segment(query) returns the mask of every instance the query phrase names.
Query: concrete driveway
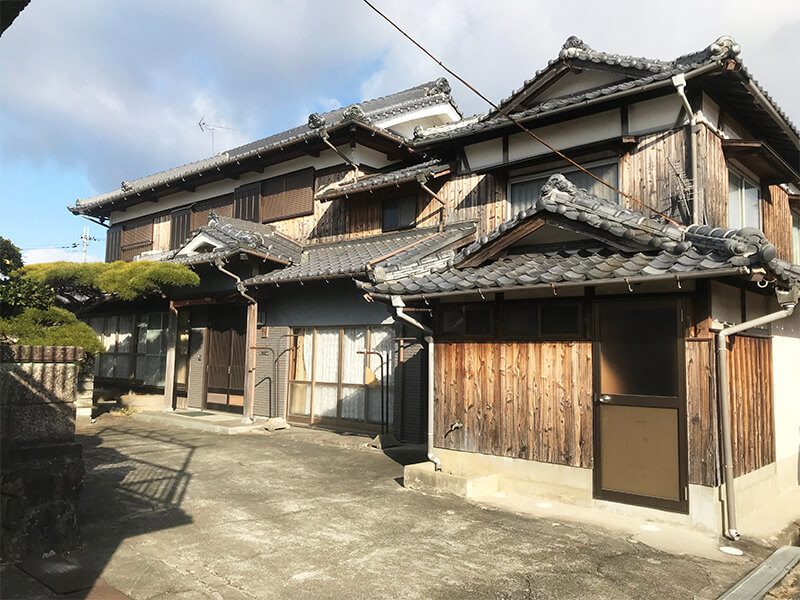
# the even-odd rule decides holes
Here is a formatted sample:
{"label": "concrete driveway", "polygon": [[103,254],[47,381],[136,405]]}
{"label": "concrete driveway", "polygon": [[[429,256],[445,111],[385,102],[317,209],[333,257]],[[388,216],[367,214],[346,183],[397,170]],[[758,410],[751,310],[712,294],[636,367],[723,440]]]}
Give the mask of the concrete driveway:
{"label": "concrete driveway", "polygon": [[[625,598],[715,598],[766,556],[766,549],[735,558],[720,554],[720,560],[665,553],[600,526],[528,517],[482,507],[457,498],[426,495],[401,487],[403,463],[419,459],[406,449],[389,455],[362,447],[366,439],[295,428],[289,431],[226,436],[146,423],[134,418],[103,416],[96,424],[79,426],[79,439],[84,442],[87,474],[81,508],[83,547],[71,553],[71,559],[101,575],[106,582],[134,599],[366,598],[616,599]],[[3,597],[51,598],[18,573],[6,572]]]}

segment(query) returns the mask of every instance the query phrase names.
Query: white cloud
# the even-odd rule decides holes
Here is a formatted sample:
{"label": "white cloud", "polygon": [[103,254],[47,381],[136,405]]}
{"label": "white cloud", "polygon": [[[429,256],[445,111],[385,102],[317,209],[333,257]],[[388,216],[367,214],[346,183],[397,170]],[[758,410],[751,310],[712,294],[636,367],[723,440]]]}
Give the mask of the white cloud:
{"label": "white cloud", "polygon": [[[22,252],[23,263],[27,265],[32,264],[61,261],[74,262],[83,262],[83,256],[81,250],[49,249],[33,249]],[[105,259],[88,254],[86,257],[86,262],[100,262]]]}
{"label": "white cloud", "polygon": [[[92,188],[84,196],[116,189],[122,182],[210,155],[210,134],[199,131],[198,119],[232,129],[215,131],[216,152],[305,122],[306,114],[396,91],[444,75],[442,69],[358,0],[336,3],[301,0],[240,0],[229,2],[194,0],[82,3],[39,0],[28,6],[0,40],[0,51],[7,59],[0,62],[0,153],[42,162],[49,160],[87,173]],[[792,74],[786,70],[787,52],[800,25],[800,2],[733,0],[709,3],[681,0],[664,4],[621,1],[555,3],[542,1],[487,3],[483,0],[418,0],[393,3],[379,0],[379,7],[447,64],[493,100],[499,100],[556,57],[563,41],[573,33],[598,49],[667,59],[705,47],[721,34],[731,34],[742,44],[744,63],[796,123],[800,120],[800,101]],[[450,77],[456,99],[467,115],[488,109],[482,102]]]}

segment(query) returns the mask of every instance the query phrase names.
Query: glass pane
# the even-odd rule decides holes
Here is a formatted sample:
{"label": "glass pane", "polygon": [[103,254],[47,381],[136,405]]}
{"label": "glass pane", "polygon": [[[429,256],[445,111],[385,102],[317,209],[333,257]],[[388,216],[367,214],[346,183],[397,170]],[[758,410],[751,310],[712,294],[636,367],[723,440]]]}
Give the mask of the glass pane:
{"label": "glass pane", "polygon": [[796,264],[800,264],[800,216],[793,216],[793,228],[792,232],[793,238],[793,257],[792,262]]}
{"label": "glass pane", "polygon": [[189,352],[190,318],[190,312],[186,310],[179,312],[178,321],[178,332],[176,350],[177,354],[187,356]]}
{"label": "glass pane", "polygon": [[677,375],[676,352],[677,318],[675,307],[671,305],[651,303],[616,302],[602,304],[600,309],[601,375],[601,394],[649,395],[673,397],[677,395]]}
{"label": "glass pane", "polygon": [[[574,171],[565,173],[565,177],[579,188],[585,189],[589,192],[599,197],[614,202],[618,202],[618,194],[592,177],[581,171]],[[618,187],[618,172],[617,163],[597,166],[588,168],[588,170],[605,182],[615,187]]]}
{"label": "glass pane", "polygon": [[578,305],[543,305],[541,308],[541,333],[544,335],[578,335],[580,332],[580,311]]}
{"label": "glass pane", "polygon": [[490,305],[481,305],[477,306],[465,306],[465,333],[469,335],[487,335],[491,334],[491,323],[492,311]]}
{"label": "glass pane", "polygon": [[680,500],[678,431],[678,413],[676,409],[612,405],[600,405],[600,437],[602,441],[600,464],[602,489],[671,500]]}
{"label": "glass pane", "polygon": [[742,178],[729,170],[728,175],[729,179],[728,194],[728,224],[730,228],[738,229],[743,227],[743,220],[740,191],[742,183]]}
{"label": "glass pane", "polygon": [[89,321],[90,326],[97,335],[102,335],[103,331],[104,317],[92,317]]}
{"label": "glass pane", "polygon": [[344,386],[342,391],[341,410],[341,415],[342,419],[363,421],[365,409],[365,388],[361,386],[356,387]]}
{"label": "glass pane", "polygon": [[504,308],[505,312],[505,335],[510,336],[534,336],[538,334],[538,313],[536,305],[526,304],[513,304],[507,303]]}
{"label": "glass pane", "polygon": [[337,412],[337,406],[338,384],[320,384],[318,383],[314,385],[313,406],[313,416],[317,417],[336,418]]}
{"label": "glass pane", "polygon": [[760,212],[759,208],[760,202],[760,191],[758,187],[748,180],[744,180],[743,196],[744,212],[744,226],[749,227],[760,228]]}
{"label": "glass pane", "polygon": [[104,330],[103,342],[107,352],[114,352],[116,348],[116,341],[117,323],[118,321],[117,316],[110,316],[106,318]]}
{"label": "glass pane", "polygon": [[383,230],[388,231],[397,230],[399,223],[399,213],[398,200],[396,199],[388,199],[383,201]]}
{"label": "glass pane", "polygon": [[116,357],[114,371],[114,377],[120,379],[125,379],[129,378],[130,372],[130,355],[124,354],[117,354]]}
{"label": "glass pane", "polygon": [[295,371],[294,380],[310,381],[312,372],[311,369],[311,362],[313,354],[313,331],[309,330],[300,330],[296,339],[295,346],[296,350],[295,355]]}
{"label": "glass pane", "polygon": [[368,388],[368,407],[367,422],[375,424],[381,423],[381,389],[380,384],[376,383]]}
{"label": "glass pane", "polygon": [[464,324],[463,309],[461,305],[446,305],[441,307],[442,328],[444,333],[454,334],[463,333],[464,329]]}
{"label": "glass pane", "polygon": [[99,373],[101,377],[113,378],[114,374],[114,355],[106,353],[100,356],[100,366]]}
{"label": "glass pane", "polygon": [[366,347],[366,329],[344,328],[343,346],[343,358],[342,379],[344,383],[364,384],[364,375],[365,359],[364,355],[357,354],[358,351],[364,351]]}
{"label": "glass pane", "polygon": [[311,385],[307,383],[299,383],[291,382],[289,389],[289,411],[291,415],[306,416],[310,415],[310,395]]}
{"label": "glass pane", "polygon": [[132,315],[123,315],[119,317],[119,332],[117,352],[126,353],[130,353],[132,350],[132,339],[133,317]]}
{"label": "glass pane", "polygon": [[[392,327],[371,327],[370,345],[372,350],[380,353],[383,358],[384,363],[384,367],[388,376],[388,380],[391,385],[392,377],[394,356],[393,352],[395,343],[390,341],[394,334]],[[376,380],[380,381],[381,377],[381,361],[376,355],[368,355],[368,365],[375,373]]]}
{"label": "glass pane", "polygon": [[511,184],[510,188],[511,200],[511,215],[513,216],[522,211],[534,205],[541,195],[541,190],[549,177],[544,177],[537,179]]}
{"label": "glass pane", "polygon": [[319,329],[316,333],[316,339],[314,351],[314,379],[318,382],[338,382],[339,344],[339,329]]}

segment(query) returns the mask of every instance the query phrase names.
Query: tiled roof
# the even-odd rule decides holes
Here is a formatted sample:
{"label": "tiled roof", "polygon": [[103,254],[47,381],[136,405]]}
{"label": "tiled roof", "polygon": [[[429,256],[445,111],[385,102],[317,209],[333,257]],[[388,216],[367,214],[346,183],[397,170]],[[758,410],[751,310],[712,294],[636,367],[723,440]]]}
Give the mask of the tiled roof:
{"label": "tiled roof", "polygon": [[420,164],[406,167],[393,171],[360,177],[357,181],[341,186],[331,186],[317,196],[321,198],[331,198],[350,195],[360,192],[391,185],[396,185],[421,178],[427,179],[432,176],[442,173],[450,169],[449,165],[437,159],[434,159]]}
{"label": "tiled roof", "polygon": [[[318,137],[320,128],[338,126],[351,122],[373,123],[434,104],[448,103],[458,110],[450,94],[450,86],[445,78],[435,80],[389,95],[327,112],[321,115],[315,113],[309,116],[308,123],[229,150],[207,158],[128,182],[123,182],[120,189],[86,199],[78,199],[72,210],[77,213],[112,203],[127,196],[148,191],[153,188],[166,183],[178,182],[187,177],[282,147],[290,143]],[[404,139],[396,135],[399,142]]]}
{"label": "tiled roof", "polygon": [[[671,85],[670,79],[675,75],[718,64],[729,58],[739,61],[740,46],[731,38],[724,35],[703,50],[682,56],[670,61],[628,56],[594,50],[573,35],[564,44],[557,58],[549,61],[548,65],[506,98],[500,101],[499,105],[504,108],[526,91],[528,87],[548,71],[566,62],[578,66],[604,65],[622,69],[628,77],[626,80],[544,101],[522,110],[512,110],[511,116],[518,121],[547,114],[571,107],[578,104],[590,104],[617,95],[635,91],[645,86],[661,82],[665,85]],[[434,127],[415,133],[416,144],[423,145],[439,140],[464,136],[509,125],[508,119],[492,110],[485,114],[462,120],[456,123]],[[751,79],[796,135],[798,130],[768,95]],[[749,74],[742,66],[739,75],[750,79]]]}
{"label": "tiled roof", "polygon": [[209,217],[209,224],[198,228],[188,242],[200,235],[204,234],[219,242],[220,246],[213,251],[191,254],[176,254],[171,261],[186,264],[196,264],[213,261],[217,258],[224,258],[236,252],[250,252],[282,263],[291,263],[300,259],[302,246],[293,240],[278,232],[271,225],[256,223],[219,215],[213,210]]}
{"label": "tiled roof", "polygon": [[[381,282],[359,284],[366,291],[379,294],[405,295],[444,294],[454,292],[476,290],[486,291],[576,283],[591,285],[603,280],[630,281],[674,274],[677,279],[688,274],[711,276],[744,272],[749,267],[764,267],[772,278],[787,286],[800,285],[800,267],[777,259],[775,249],[757,229],[727,230],[698,226],[684,228],[669,224],[660,224],[644,216],[578,189],[560,175],[554,175],[546,186],[538,203],[463,250],[446,266],[425,274],[400,277]],[[461,268],[457,265],[500,236],[535,216],[553,214],[575,222],[585,224],[639,246],[640,250],[621,250],[599,244],[581,247],[537,250],[529,248],[510,249],[508,254],[476,266]]]}
{"label": "tiled roof", "polygon": [[403,266],[413,268],[414,264],[426,270],[431,261],[443,265],[448,258],[452,261],[452,252],[443,257],[436,257],[437,252],[473,234],[475,230],[474,222],[452,224],[439,233],[435,228],[416,229],[329,244],[307,246],[299,261],[287,267],[245,280],[245,285],[272,284],[308,280],[371,275],[379,278],[388,270],[395,268],[399,263]]}

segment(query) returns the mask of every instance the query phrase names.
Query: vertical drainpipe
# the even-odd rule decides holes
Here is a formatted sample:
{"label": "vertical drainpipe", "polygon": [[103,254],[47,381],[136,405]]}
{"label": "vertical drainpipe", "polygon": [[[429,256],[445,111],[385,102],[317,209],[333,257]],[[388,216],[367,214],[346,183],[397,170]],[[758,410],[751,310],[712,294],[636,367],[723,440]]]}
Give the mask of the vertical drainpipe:
{"label": "vertical drainpipe", "polygon": [[177,309],[175,308],[174,301],[170,300],[169,305],[167,336],[167,349],[165,369],[165,382],[163,412],[169,412],[173,411],[174,400],[177,332]]}
{"label": "vertical drainpipe", "polygon": [[699,198],[699,194],[697,182],[697,176],[698,172],[697,163],[697,120],[696,115],[692,109],[685,92],[686,82],[684,74],[681,73],[672,77],[672,82],[685,108],[690,119],[690,146],[691,176],[693,196],[692,197],[692,222],[700,225]]}
{"label": "vertical drainpipe", "polygon": [[724,535],[733,541],[739,539],[740,535],[737,529],[731,432],[731,420],[729,406],[729,393],[727,355],[726,345],[727,337],[736,333],[785,318],[792,315],[798,300],[800,288],[794,288],[789,292],[776,291],[782,310],[723,329],[717,333],[716,340],[720,417],[722,428],[723,459],[724,463],[723,478],[725,486],[727,523]]}
{"label": "vertical drainpipe", "polygon": [[391,296],[392,306],[395,308],[397,317],[407,322],[425,333],[424,337],[427,348],[427,423],[427,457],[434,465],[436,471],[441,470],[441,463],[439,458],[435,456],[433,443],[434,435],[434,355],[435,347],[433,335],[433,330],[417,320],[411,317],[404,312],[405,305],[401,297],[397,296]]}

